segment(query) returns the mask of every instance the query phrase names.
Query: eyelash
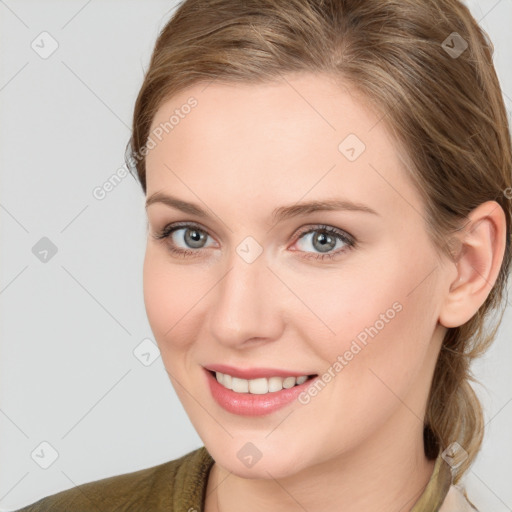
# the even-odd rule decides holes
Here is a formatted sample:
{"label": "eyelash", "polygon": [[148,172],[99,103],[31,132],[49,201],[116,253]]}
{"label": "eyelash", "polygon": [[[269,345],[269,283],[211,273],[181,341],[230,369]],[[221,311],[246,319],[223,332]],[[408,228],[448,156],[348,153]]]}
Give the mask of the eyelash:
{"label": "eyelash", "polygon": [[[306,253],[309,256],[301,256],[305,259],[323,260],[327,259],[331,260],[343,253],[356,248],[356,241],[354,237],[336,228],[326,225],[317,225],[311,228],[300,231],[297,236],[297,241],[304,235],[317,231],[324,232],[337,238],[347,245],[338,251],[324,254]],[[171,234],[178,229],[187,228],[195,229],[207,234],[207,231],[198,225],[191,223],[167,224],[162,230],[151,236],[158,240],[164,240],[170,237]],[[189,249],[178,249],[170,244],[167,245],[170,252],[184,258],[190,256],[195,258],[202,249],[193,250]]]}

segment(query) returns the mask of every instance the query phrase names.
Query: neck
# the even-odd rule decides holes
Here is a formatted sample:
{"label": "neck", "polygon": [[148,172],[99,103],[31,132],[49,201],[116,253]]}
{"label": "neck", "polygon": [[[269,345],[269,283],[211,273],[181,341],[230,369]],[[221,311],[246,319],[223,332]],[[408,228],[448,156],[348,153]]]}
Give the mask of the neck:
{"label": "neck", "polygon": [[232,512],[240,510],[240,503],[244,503],[244,510],[248,512],[260,512],[278,509],[282,512],[296,512],[301,509],[311,512],[359,512],[363,510],[378,510],[384,512],[409,512],[423,492],[433,472],[434,462],[425,458],[423,444],[423,424],[406,408],[400,407],[397,413],[377,435],[356,449],[339,455],[289,476],[278,479],[249,479],[240,477],[226,470],[215,463],[210,471],[205,508],[205,512]]}

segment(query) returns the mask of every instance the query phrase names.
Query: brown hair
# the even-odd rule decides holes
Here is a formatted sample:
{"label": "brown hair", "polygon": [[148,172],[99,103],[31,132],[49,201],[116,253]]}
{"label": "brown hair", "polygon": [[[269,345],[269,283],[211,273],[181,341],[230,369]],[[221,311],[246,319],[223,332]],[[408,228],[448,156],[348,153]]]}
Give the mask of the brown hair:
{"label": "brown hair", "polygon": [[510,131],[499,83],[492,61],[494,49],[486,33],[479,27],[466,6],[456,0],[187,0],[182,2],[159,35],[134,109],[133,128],[127,160],[133,166],[146,194],[145,156],[153,118],[160,105],[176,93],[196,83],[219,79],[226,82],[259,83],[278,79],[281,74],[299,72],[326,73],[353,87],[374,105],[389,129],[406,150],[411,177],[426,201],[426,228],[438,252],[453,257],[448,239],[467,221],[467,214],[483,202],[494,200],[503,208],[506,218],[506,249],[499,275],[485,302],[471,319],[459,327],[448,329],[437,361],[424,421],[425,454],[432,459],[455,441],[469,454],[454,474],[455,484],[473,461],[481,445],[484,430],[482,408],[471,386],[470,362],[485,351],[494,339],[504,311],[490,332],[484,329],[484,319],[503,302],[510,267],[511,185],[512,155]]}

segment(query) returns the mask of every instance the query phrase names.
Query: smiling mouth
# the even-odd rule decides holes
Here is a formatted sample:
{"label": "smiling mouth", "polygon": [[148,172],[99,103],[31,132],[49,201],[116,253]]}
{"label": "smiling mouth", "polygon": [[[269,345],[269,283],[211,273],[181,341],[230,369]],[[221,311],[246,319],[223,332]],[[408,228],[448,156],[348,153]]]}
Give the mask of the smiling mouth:
{"label": "smiling mouth", "polygon": [[301,385],[319,375],[318,374],[283,377],[276,376],[268,378],[264,377],[252,379],[248,379],[238,378],[231,375],[211,370],[207,370],[217,381],[221,385],[225,388],[237,393],[246,394],[270,394]]}

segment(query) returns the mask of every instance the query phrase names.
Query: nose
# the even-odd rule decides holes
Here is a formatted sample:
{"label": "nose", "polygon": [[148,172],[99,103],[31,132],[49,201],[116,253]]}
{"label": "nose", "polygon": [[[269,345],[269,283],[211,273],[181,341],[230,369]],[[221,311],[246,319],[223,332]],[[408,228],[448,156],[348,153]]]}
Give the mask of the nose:
{"label": "nose", "polygon": [[211,335],[215,338],[218,343],[231,348],[243,348],[253,344],[278,339],[282,333],[284,315],[282,308],[287,301],[283,300],[283,293],[290,293],[270,269],[263,253],[254,262],[247,262],[235,252],[229,263],[227,270],[212,292],[211,297],[212,304],[209,318]]}

